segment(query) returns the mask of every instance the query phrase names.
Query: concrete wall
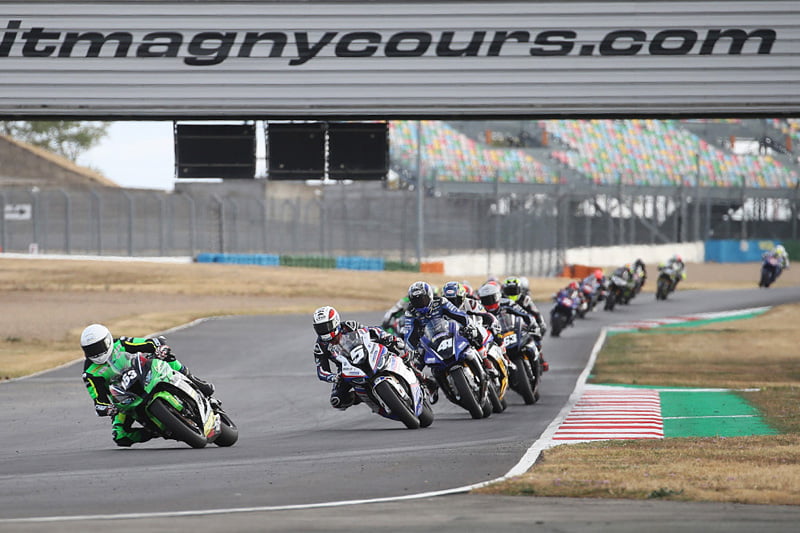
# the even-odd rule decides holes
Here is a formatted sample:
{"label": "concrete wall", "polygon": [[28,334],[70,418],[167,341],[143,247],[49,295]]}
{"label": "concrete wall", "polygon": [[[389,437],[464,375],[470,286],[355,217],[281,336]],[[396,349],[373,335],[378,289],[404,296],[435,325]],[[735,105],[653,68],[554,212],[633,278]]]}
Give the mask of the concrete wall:
{"label": "concrete wall", "polygon": [[[514,256],[498,252],[491,254],[462,254],[426,257],[426,261],[443,261],[445,273],[454,277],[469,276],[502,276],[529,271],[535,272],[534,276],[545,276],[556,275],[565,264],[555,260],[554,252],[531,252],[530,256],[522,259],[522,266]],[[565,261],[567,265],[584,265],[605,268],[616,267],[635,261],[638,257],[648,264],[657,264],[666,260],[675,254],[680,254],[685,262],[704,262],[705,254],[705,246],[703,242],[693,242],[680,244],[597,247],[574,248],[566,250]],[[525,265],[532,265],[532,269],[520,268]]]}
{"label": "concrete wall", "polygon": [[51,187],[83,184],[95,186],[99,185],[116,186],[114,182],[97,173],[50,152],[5,136],[0,135],[0,185],[33,184],[40,183]]}

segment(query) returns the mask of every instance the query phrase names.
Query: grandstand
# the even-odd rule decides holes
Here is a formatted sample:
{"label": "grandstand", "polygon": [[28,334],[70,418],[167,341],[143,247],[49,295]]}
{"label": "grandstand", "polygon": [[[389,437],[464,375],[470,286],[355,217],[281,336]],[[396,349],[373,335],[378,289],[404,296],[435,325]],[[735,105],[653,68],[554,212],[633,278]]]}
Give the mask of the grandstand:
{"label": "grandstand", "polygon": [[[436,181],[492,182],[496,180],[506,183],[531,183],[550,184],[559,183],[559,173],[545,162],[537,159],[522,149],[499,149],[485,146],[441,121],[426,120],[421,122],[422,142],[421,158],[423,174],[428,177],[435,176]],[[395,121],[390,124],[391,150],[391,158],[395,165],[408,169],[416,169],[418,154],[417,123],[410,121]]]}
{"label": "grandstand", "polygon": [[[780,119],[759,121],[727,120],[670,120],[636,119],[632,120],[576,120],[504,121],[450,124],[439,121],[421,121],[423,140],[420,156],[424,175],[437,181],[486,182],[549,184],[568,182],[579,184],[675,187],[741,187],[767,189],[794,188],[800,180],[797,160],[790,147],[800,146],[800,121]],[[415,171],[417,163],[417,123],[410,121],[394,121],[391,126],[393,166]],[[757,139],[761,150],[751,154],[735,153],[735,139]],[[500,148],[486,143],[495,139],[512,139],[514,147]]]}

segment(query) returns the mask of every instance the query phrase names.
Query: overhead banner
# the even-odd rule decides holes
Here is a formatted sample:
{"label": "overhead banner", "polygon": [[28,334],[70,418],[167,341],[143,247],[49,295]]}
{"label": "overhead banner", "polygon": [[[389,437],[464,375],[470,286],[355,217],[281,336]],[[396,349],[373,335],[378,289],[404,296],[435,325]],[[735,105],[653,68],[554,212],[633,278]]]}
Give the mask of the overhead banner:
{"label": "overhead banner", "polygon": [[661,1],[613,2],[311,2],[0,2],[0,116],[150,117],[154,118],[211,117],[220,118],[266,116],[274,118],[355,117],[619,116],[680,114],[727,115],[797,113],[800,105],[800,4],[797,0],[768,2],[727,0],[695,2]]}

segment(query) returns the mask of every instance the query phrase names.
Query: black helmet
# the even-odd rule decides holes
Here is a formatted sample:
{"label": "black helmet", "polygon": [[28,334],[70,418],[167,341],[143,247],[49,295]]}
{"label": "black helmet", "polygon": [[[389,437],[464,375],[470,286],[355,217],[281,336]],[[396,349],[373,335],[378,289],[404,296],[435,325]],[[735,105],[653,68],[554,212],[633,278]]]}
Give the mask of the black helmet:
{"label": "black helmet", "polygon": [[410,306],[422,312],[427,312],[434,296],[433,288],[427,283],[423,281],[418,281],[409,286],[408,295]]}

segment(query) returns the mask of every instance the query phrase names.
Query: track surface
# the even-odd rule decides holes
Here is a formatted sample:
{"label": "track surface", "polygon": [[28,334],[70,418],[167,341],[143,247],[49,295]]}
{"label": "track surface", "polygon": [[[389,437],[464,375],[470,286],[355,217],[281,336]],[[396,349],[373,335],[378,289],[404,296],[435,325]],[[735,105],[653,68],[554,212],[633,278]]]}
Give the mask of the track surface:
{"label": "track surface", "polygon": [[[374,415],[361,405],[339,413],[328,406],[329,386],[316,379],[311,351],[314,339],[308,316],[267,316],[218,318],[169,334],[170,345],[193,372],[214,382],[226,409],[240,427],[240,439],[235,447],[194,450],[173,441],[156,440],[127,449],[116,448],[111,440],[109,420],[96,417],[80,379],[80,363],[26,379],[0,384],[0,443],[0,531],[85,530],[110,526],[109,522],[62,522],[57,529],[52,522],[7,522],[11,518],[79,516],[284,506],[400,496],[450,489],[502,477],[513,467],[563,407],[587,361],[601,327],[625,321],[800,301],[800,288],[703,292],[680,291],[663,303],[646,294],[612,312],[596,311],[557,338],[546,339],[545,352],[552,368],[544,377],[540,403],[526,407],[519,396],[509,391],[509,410],[482,420],[472,420],[466,412],[443,399],[435,407],[436,420],[430,428],[413,431]],[[350,527],[347,515],[365,513],[356,523],[371,523],[363,519],[379,508],[390,515],[373,517],[401,529],[400,522],[416,524],[429,513],[421,528],[453,518],[446,509],[473,510],[476,527],[488,510],[461,503],[487,501],[477,496],[450,496],[418,501],[298,511],[253,512],[179,519],[188,527],[206,526],[217,531],[236,523],[235,530],[257,530],[266,515],[271,524],[297,530],[317,530],[299,517],[319,516],[319,531]],[[573,499],[548,503],[548,509],[563,509],[562,527],[576,531],[566,525],[582,523]],[[725,523],[711,517],[720,506],[699,506],[698,522],[718,525]],[[800,510],[765,507],[769,516],[799,520]],[[499,530],[515,530],[511,509],[494,518]],[[115,530],[126,524],[134,531],[157,520],[115,520]],[[645,505],[657,514],[658,504],[631,502],[617,505],[634,514]],[[727,532],[747,523],[736,519],[735,506],[726,506],[732,513]],[[381,317],[373,313],[347,316],[375,324]],[[541,499],[521,499],[529,512],[543,504]],[[521,528],[535,524],[535,515],[518,523]],[[521,500],[502,498],[503,506]],[[760,506],[746,506],[751,513]]]}

